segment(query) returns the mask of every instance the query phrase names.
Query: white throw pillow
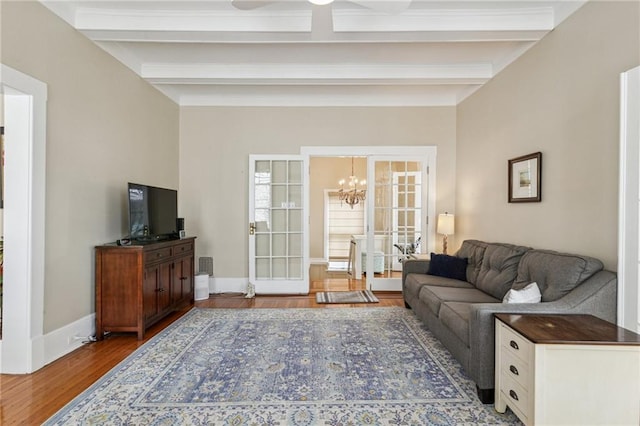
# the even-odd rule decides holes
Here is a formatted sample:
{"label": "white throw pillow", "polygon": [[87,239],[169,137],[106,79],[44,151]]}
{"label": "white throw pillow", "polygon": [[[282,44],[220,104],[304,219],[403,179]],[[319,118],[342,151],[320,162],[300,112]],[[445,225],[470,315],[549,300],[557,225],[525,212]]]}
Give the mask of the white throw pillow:
{"label": "white throw pillow", "polygon": [[541,301],[541,295],[540,291],[536,282],[532,282],[525,287],[519,290],[512,289],[507,292],[503,299],[503,303],[537,303]]}

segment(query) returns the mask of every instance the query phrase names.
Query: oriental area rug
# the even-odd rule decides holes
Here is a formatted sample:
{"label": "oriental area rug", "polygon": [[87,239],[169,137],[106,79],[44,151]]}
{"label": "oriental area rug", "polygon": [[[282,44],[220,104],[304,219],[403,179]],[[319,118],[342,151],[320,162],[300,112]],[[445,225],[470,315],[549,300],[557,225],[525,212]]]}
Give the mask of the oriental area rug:
{"label": "oriental area rug", "polygon": [[475,386],[443,346],[423,327],[409,309],[394,307],[386,308],[286,309],[194,309],[148,341],[47,421],[45,425],[140,425],[446,425],[519,424],[517,418],[508,411],[503,416],[495,411],[493,405],[481,405],[475,394]]}

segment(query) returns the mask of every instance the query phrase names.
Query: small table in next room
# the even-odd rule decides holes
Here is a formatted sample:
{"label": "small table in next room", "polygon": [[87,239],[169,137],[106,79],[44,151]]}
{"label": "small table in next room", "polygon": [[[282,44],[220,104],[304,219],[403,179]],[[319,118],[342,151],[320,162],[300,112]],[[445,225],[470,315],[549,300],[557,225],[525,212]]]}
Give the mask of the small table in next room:
{"label": "small table in next room", "polygon": [[498,412],[504,412],[507,406],[527,425],[640,425],[640,335],[590,315],[533,315],[496,314],[495,332],[496,340],[496,384],[495,407]]}

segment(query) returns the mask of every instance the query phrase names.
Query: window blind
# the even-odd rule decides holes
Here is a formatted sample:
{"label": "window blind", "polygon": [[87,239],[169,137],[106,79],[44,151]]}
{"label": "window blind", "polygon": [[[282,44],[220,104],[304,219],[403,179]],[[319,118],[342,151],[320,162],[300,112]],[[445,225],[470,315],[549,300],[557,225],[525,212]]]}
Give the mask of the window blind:
{"label": "window blind", "polygon": [[364,224],[364,203],[356,204],[353,209],[347,204],[340,201],[338,192],[328,192],[327,222],[328,228],[328,242],[327,240],[329,258],[348,258],[351,235],[360,235],[365,233]]}

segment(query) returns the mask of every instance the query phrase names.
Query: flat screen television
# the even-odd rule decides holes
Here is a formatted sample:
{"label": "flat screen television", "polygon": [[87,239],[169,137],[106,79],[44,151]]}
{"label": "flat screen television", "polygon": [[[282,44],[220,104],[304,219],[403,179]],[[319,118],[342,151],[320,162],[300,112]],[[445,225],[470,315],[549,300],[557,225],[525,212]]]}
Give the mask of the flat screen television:
{"label": "flat screen television", "polygon": [[142,241],[148,240],[149,241],[174,238],[178,237],[176,218],[177,220],[177,191],[158,187],[133,183],[128,183],[129,230],[131,239]]}

